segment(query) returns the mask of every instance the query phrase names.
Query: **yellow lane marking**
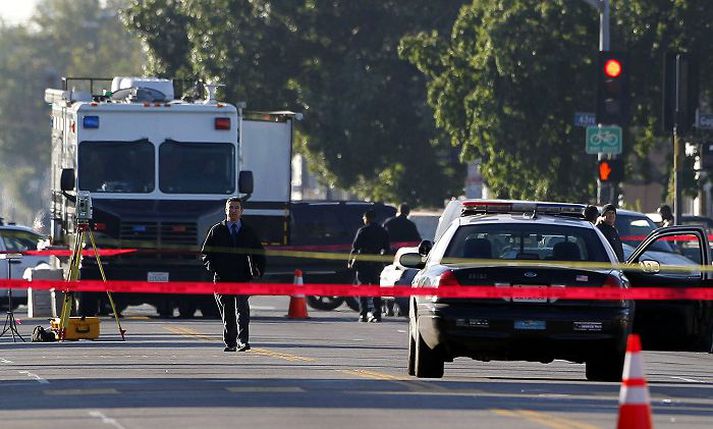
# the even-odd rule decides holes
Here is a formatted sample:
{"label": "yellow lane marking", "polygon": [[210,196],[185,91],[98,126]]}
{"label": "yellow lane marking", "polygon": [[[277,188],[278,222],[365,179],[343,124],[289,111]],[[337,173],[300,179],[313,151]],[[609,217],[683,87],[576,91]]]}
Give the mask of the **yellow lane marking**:
{"label": "yellow lane marking", "polygon": [[172,332],[190,337],[200,338],[206,340],[215,341],[217,337],[213,337],[206,335],[202,334],[199,332],[192,329],[188,328],[173,326],[167,326],[166,329]]}
{"label": "yellow lane marking", "polygon": [[364,378],[379,380],[399,381],[403,381],[408,380],[404,377],[399,377],[375,371],[364,370],[358,369],[349,369],[347,370],[335,370],[335,371],[347,374],[354,375]]}
{"label": "yellow lane marking", "polygon": [[306,391],[299,387],[294,386],[294,387],[287,386],[283,387],[263,387],[256,386],[252,387],[227,387],[226,390],[231,392],[238,393],[302,393]]}
{"label": "yellow lane marking", "polygon": [[600,429],[596,426],[561,417],[557,417],[551,414],[530,410],[516,410],[492,409],[491,411],[498,415],[515,418],[521,418],[536,423],[538,423],[546,427],[554,429]]}
{"label": "yellow lane marking", "polygon": [[148,320],[151,318],[147,316],[140,316],[136,315],[134,316],[124,316],[124,319],[129,320]]}
{"label": "yellow lane marking", "polygon": [[[278,352],[263,348],[252,348],[249,353],[294,362],[316,362],[316,359],[301,356],[282,352]],[[210,341],[216,341],[216,336],[209,336],[189,328],[174,326],[165,326],[165,329],[178,334]]]}
{"label": "yellow lane marking", "polygon": [[111,388],[97,388],[93,389],[60,389],[44,390],[43,393],[47,395],[91,395],[114,394],[119,394],[118,390]]}

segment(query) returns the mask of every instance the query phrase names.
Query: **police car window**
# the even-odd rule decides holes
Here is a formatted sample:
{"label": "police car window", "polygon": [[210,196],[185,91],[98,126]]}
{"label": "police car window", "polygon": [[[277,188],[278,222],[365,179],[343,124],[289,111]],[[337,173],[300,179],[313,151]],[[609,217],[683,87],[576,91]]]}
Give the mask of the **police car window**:
{"label": "police car window", "polygon": [[[656,224],[646,216],[642,215],[637,215],[617,213],[615,226],[620,237],[623,242],[636,248],[651,232],[657,228]],[[675,253],[675,249],[667,242],[661,241],[654,244],[652,250],[663,252]]]}
{"label": "police car window", "polygon": [[235,166],[235,155],[233,145],[226,143],[199,143],[179,142],[168,140],[159,146],[159,189],[166,193],[213,194],[229,195],[235,192],[236,179]]}
{"label": "police car window", "polygon": [[155,186],[154,161],[154,146],[146,139],[137,141],[125,142],[109,141],[84,141],[79,143],[78,166],[78,185],[79,189],[97,193],[147,193],[152,192]]}
{"label": "police car window", "polygon": [[457,230],[444,254],[444,263],[448,258],[461,259],[533,260],[586,261],[609,262],[609,258],[601,241],[594,230],[560,225],[486,224],[482,225],[464,225]]}
{"label": "police car window", "polygon": [[0,235],[8,252],[23,252],[29,250],[36,250],[38,243],[42,238],[40,235],[27,231],[17,230],[4,230]]}

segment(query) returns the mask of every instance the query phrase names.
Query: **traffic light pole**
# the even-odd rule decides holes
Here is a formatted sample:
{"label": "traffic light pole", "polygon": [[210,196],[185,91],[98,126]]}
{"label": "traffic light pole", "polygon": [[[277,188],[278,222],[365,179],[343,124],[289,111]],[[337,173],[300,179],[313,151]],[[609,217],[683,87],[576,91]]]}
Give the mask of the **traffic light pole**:
{"label": "traffic light pole", "polygon": [[[610,51],[610,4],[609,0],[583,0],[598,11],[600,16],[599,51]],[[613,203],[614,195],[613,191],[617,185],[605,183],[598,181],[597,192],[597,204],[602,205],[608,203]],[[606,154],[598,153],[598,161],[605,159]]]}
{"label": "traffic light pole", "polygon": [[675,224],[680,224],[680,219],[683,212],[682,202],[683,204],[682,191],[682,164],[684,153],[684,149],[681,138],[678,134],[676,125],[673,126],[673,148],[674,154],[673,158],[674,168],[674,216]]}

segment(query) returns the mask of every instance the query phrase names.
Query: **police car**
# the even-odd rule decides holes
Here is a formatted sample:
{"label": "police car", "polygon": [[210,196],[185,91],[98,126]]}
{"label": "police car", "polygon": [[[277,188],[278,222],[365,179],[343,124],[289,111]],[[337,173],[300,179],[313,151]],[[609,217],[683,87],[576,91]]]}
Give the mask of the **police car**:
{"label": "police car", "polygon": [[[628,288],[634,286],[703,286],[709,279],[709,272],[699,269],[699,264],[708,265],[707,240],[703,229],[694,227],[672,227],[655,230],[630,255],[631,270],[619,269],[614,251],[599,230],[582,216],[585,205],[573,204],[491,200],[468,200],[455,202],[461,210],[447,208],[435,243],[423,262],[407,254],[400,261],[401,265],[421,268],[413,280],[412,287],[431,289],[433,294],[410,297],[408,373],[417,377],[440,378],[444,373],[444,362],[450,362],[457,357],[468,357],[479,360],[520,360],[547,363],[559,358],[586,364],[586,378],[590,380],[619,381],[622,373],[627,335],[633,331],[634,303],[630,301],[578,300],[518,297],[487,299],[438,297],[439,291],[464,285],[514,289],[520,287],[565,288],[569,286],[592,288]],[[667,272],[660,263],[648,258],[646,252],[653,246],[672,239],[684,240],[699,250],[698,259],[684,271]],[[706,330],[713,326],[710,310],[705,318]],[[690,332],[705,338],[708,330]],[[449,215],[456,218],[449,224]],[[422,243],[421,250],[430,247]]]}
{"label": "police car", "polygon": [[[24,252],[37,250],[38,246],[47,238],[27,227],[9,224],[5,225],[0,218],[0,254],[5,255],[14,255],[18,256],[9,259],[4,256],[0,259],[0,279],[8,279],[8,273],[14,279],[22,279],[24,272],[27,268],[33,268],[42,263],[48,263],[48,256],[22,254],[22,256],[17,255]],[[13,289],[12,293],[13,309],[27,302],[27,289]],[[7,288],[0,288],[0,308],[6,309],[8,305],[7,292]]]}

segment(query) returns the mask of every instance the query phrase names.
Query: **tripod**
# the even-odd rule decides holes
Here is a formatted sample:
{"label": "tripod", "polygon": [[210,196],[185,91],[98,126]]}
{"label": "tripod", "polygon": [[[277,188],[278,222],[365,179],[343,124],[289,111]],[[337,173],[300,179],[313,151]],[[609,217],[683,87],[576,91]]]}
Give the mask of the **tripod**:
{"label": "tripod", "polygon": [[[76,229],[77,232],[71,254],[69,264],[69,272],[67,277],[67,281],[74,281],[79,279],[79,274],[82,257],[82,249],[86,233],[89,237],[90,241],[97,263],[102,280],[106,283],[106,278],[94,237],[88,220],[78,219]],[[65,335],[68,324],[72,306],[73,297],[72,292],[65,292],[64,295],[59,325],[58,338],[61,341],[65,339]],[[108,297],[116,322],[122,340],[125,340],[125,331],[121,326],[114,301],[111,293],[107,290]]]}
{"label": "tripod", "polygon": [[[17,332],[17,323],[13,311],[12,292],[12,288],[8,288],[8,306],[7,313],[2,333],[0,333],[0,337],[4,336],[8,331],[11,334],[13,342],[16,342],[15,336],[19,337],[25,343],[25,339]],[[11,280],[11,264],[21,262],[17,260],[23,256],[20,254],[6,254],[2,255],[7,262],[8,279]]]}

